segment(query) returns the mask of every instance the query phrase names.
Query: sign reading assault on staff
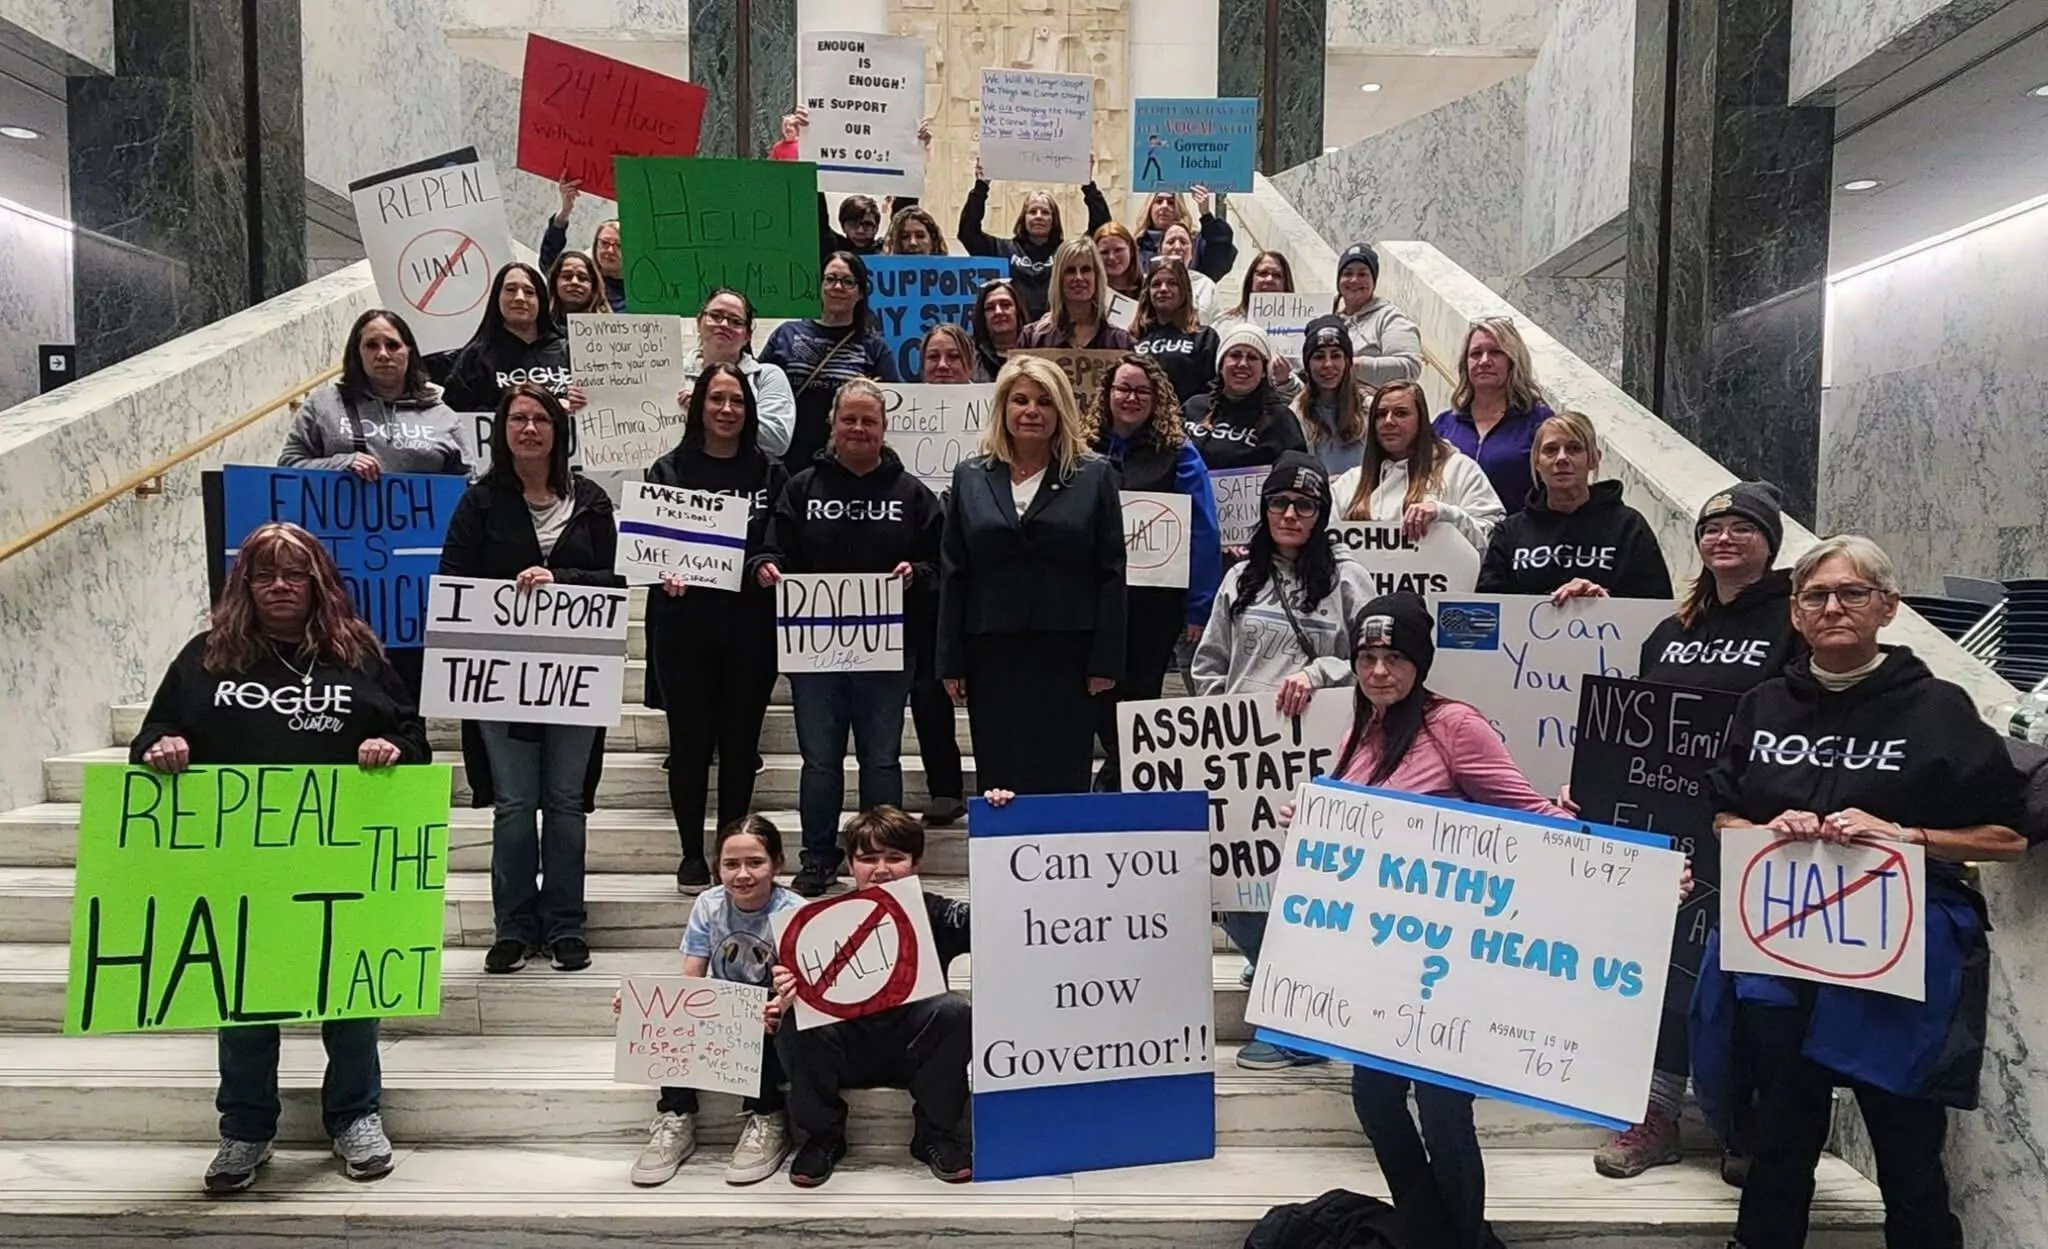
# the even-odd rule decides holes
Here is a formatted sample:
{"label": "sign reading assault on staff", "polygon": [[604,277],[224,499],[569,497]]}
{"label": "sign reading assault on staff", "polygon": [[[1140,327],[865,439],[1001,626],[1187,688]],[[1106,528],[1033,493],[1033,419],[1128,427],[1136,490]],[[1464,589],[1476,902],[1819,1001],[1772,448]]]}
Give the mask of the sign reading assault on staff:
{"label": "sign reading assault on staff", "polygon": [[359,232],[383,306],[400,311],[413,331],[420,351],[428,354],[460,348],[475,334],[496,270],[516,258],[493,166],[469,147],[356,180],[349,185]]}
{"label": "sign reading assault on staff", "polygon": [[908,470],[936,493],[950,490],[954,467],[976,454],[993,404],[993,384],[930,385],[880,382],[887,406],[887,439]]}
{"label": "sign reading assault on staff", "polygon": [[1133,102],[1133,168],[1137,173],[1131,188],[1134,192],[1185,191],[1199,185],[1215,191],[1251,192],[1256,152],[1258,99],[1252,98],[1207,99],[1191,98],[1140,98]]}
{"label": "sign reading assault on staff", "polygon": [[1791,840],[1768,828],[1726,828],[1721,832],[1721,965],[1725,971],[1760,973],[1863,989],[1919,1001],[1926,1001],[1926,872],[1923,846],[1885,840],[1845,845]]}
{"label": "sign reading assault on staff", "polygon": [[689,1088],[752,1097],[759,1095],[766,1039],[764,1019],[769,990],[764,987],[717,979],[680,976],[626,976],[621,982],[619,1020],[615,1036],[615,1082],[630,1085]]}
{"label": "sign reading assault on staff", "polygon": [[777,615],[776,624],[778,671],[785,673],[901,672],[905,669],[903,581],[888,573],[854,574],[784,574],[777,584]]}
{"label": "sign reading assault on staff", "polygon": [[916,197],[923,191],[925,157],[917,135],[926,97],[926,45],[922,39],[863,33],[813,33],[801,35],[799,47],[799,83],[810,123],[800,137],[800,159],[816,163],[821,192],[859,192],[877,196]]}
{"label": "sign reading assault on staff", "polygon": [[552,181],[567,178],[580,182],[582,191],[615,200],[614,156],[695,155],[709,93],[701,86],[534,34],[527,35],[516,156],[517,168]]}
{"label": "sign reading assault on staff", "polygon": [[1328,528],[1335,550],[1347,555],[1366,572],[1377,596],[1408,590],[1430,600],[1447,593],[1470,594],[1480,570],[1480,553],[1451,524],[1432,524],[1419,539],[1407,537],[1398,521],[1339,521]]}
{"label": "sign reading assault on staff", "polygon": [[577,385],[586,393],[587,405],[573,417],[579,431],[577,446],[583,467],[592,472],[641,471],[676,445],[685,419],[678,403],[677,379],[683,375],[685,353],[682,318],[666,315],[604,313],[571,314],[567,319],[571,369]]}
{"label": "sign reading assault on staff", "polygon": [[987,179],[1079,185],[1091,180],[1094,75],[986,68],[981,71],[981,123],[979,150],[982,169]]}
{"label": "sign reading assault on staff", "polygon": [[963,326],[969,324],[976,295],[987,282],[1010,277],[1011,262],[1006,258],[935,256],[873,256],[866,261],[870,277],[869,306],[883,338],[897,361],[897,375],[905,379],[922,377],[922,338],[928,329],[943,322]]}
{"label": "sign reading assault on staff", "polygon": [[432,580],[420,711],[426,716],[539,724],[564,724],[609,727],[619,724],[627,647],[629,594],[625,589],[543,584],[521,592],[516,582],[437,576]]}
{"label": "sign reading assault on staff", "polygon": [[808,163],[743,159],[621,156],[615,160],[621,240],[630,311],[695,316],[710,293],[723,286],[745,294],[760,318],[813,317],[820,314],[816,167]]}
{"label": "sign reading assault on staff", "polygon": [[447,764],[371,770],[349,765],[199,766],[172,775],[114,764],[87,765],[80,814],[65,1032],[79,1034],[438,1014],[451,779]]}

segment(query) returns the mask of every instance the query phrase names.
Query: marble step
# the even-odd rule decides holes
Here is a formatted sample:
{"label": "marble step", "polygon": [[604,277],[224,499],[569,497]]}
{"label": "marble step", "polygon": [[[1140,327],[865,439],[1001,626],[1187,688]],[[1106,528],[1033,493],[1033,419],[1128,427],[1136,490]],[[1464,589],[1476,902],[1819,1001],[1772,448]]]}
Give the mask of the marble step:
{"label": "marble step", "polygon": [[[599,1144],[464,1147],[408,1145],[401,1137],[395,1172],[374,1184],[350,1183],[326,1150],[281,1150],[244,1200],[208,1199],[198,1185],[213,1146],[18,1142],[0,1145],[0,1235],[12,1249],[74,1249],[82,1242],[109,1249],[192,1241],[397,1249],[425,1244],[521,1249],[608,1249],[624,1241],[703,1249],[857,1246],[861,1249],[1141,1249],[1239,1249],[1252,1225],[1274,1204],[1304,1201],[1338,1186],[1387,1196],[1368,1152],[1352,1148],[1223,1148],[1212,1160],[956,1187],[942,1185],[895,1148],[857,1152],[823,1188],[801,1193],[777,1176],[750,1190],[722,1184],[723,1150],[706,1149],[660,1189],[634,1190],[624,1178],[637,1147]],[[1738,1193],[1721,1183],[1712,1159],[1696,1159],[1622,1183],[1596,1179],[1582,1151],[1503,1150],[1488,1159],[1488,1214],[1507,1243],[1551,1249],[1722,1249],[1732,1228]],[[1819,1166],[1808,1249],[1879,1249],[1882,1208],[1875,1186],[1835,1158]]]}

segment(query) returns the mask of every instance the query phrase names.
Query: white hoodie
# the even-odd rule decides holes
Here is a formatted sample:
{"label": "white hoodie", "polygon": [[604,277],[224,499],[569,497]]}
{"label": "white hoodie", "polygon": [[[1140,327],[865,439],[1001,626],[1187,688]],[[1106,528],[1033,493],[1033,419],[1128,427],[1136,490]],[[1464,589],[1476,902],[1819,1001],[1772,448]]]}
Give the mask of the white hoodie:
{"label": "white hoodie", "polygon": [[[1477,461],[1453,449],[1443,466],[1440,489],[1430,495],[1438,502],[1437,524],[1450,524],[1482,554],[1486,551],[1493,528],[1502,520],[1506,512],[1494,488]],[[1409,482],[1408,464],[1405,460],[1383,463],[1378,484],[1369,495],[1369,515],[1351,519],[1399,520],[1404,512]],[[1340,474],[1331,487],[1336,512],[1347,514],[1364,472],[1362,465]]]}

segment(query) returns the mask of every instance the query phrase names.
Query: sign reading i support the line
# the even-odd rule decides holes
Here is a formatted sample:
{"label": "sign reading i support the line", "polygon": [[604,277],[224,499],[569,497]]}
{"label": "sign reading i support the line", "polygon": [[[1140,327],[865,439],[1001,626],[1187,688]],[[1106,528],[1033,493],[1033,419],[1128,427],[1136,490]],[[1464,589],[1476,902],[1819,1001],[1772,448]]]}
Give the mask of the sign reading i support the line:
{"label": "sign reading i support the line", "polygon": [[490,721],[611,727],[619,724],[627,647],[629,594],[625,589],[544,584],[522,592],[515,582],[435,576],[430,589],[421,707],[423,715]]}
{"label": "sign reading i support the line", "polygon": [[745,561],[749,501],[742,497],[643,482],[624,482],[618,525],[619,541],[614,570],[633,584],[657,584],[666,573],[688,584],[730,591],[740,591]]}
{"label": "sign reading i support the line", "polygon": [[785,673],[864,672],[896,672],[904,669],[904,638],[903,582],[887,572],[854,574],[783,574],[777,585],[777,639],[778,671]]}

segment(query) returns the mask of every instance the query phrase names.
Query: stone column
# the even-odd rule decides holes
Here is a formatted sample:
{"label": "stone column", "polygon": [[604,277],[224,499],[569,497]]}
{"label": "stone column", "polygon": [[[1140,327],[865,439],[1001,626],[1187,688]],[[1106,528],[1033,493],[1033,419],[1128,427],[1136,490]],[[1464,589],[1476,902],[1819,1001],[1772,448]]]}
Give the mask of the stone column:
{"label": "stone column", "polygon": [[[690,79],[709,92],[699,151],[701,155],[765,157],[778,136],[779,118],[795,104],[795,42],[798,0],[702,0],[689,6]],[[740,41],[743,25],[746,41],[746,83],[740,83]],[[745,151],[740,151],[738,117],[743,109],[746,115]],[[744,84],[746,100],[739,98]]]}
{"label": "stone column", "polygon": [[[1273,151],[1267,152],[1262,144],[1259,171],[1269,175],[1316,158],[1322,153],[1327,19],[1326,0],[1218,0],[1216,26],[1218,50],[1217,96],[1229,98],[1257,97],[1262,101],[1260,117],[1263,136],[1270,109],[1275,122]],[[1276,32],[1276,46],[1268,50],[1268,30]]]}

